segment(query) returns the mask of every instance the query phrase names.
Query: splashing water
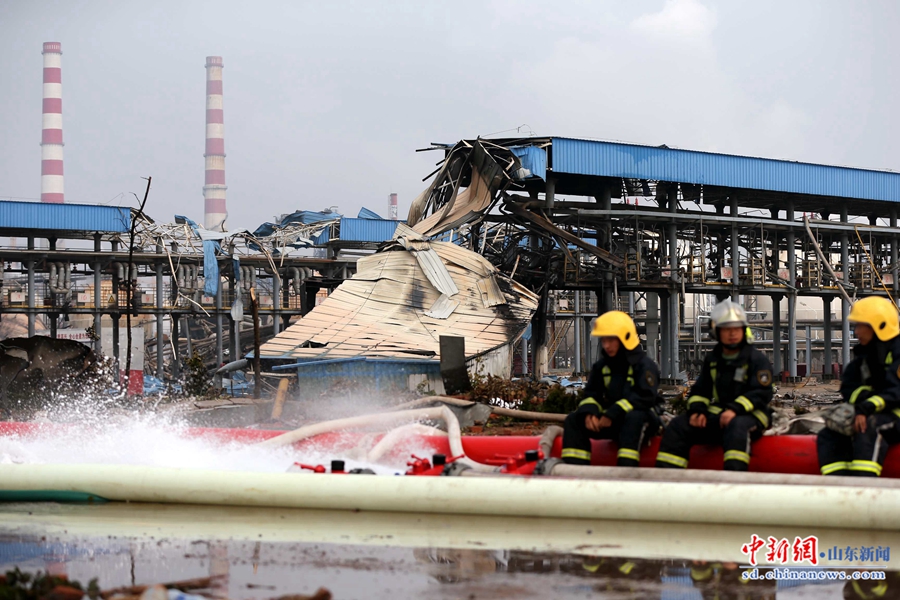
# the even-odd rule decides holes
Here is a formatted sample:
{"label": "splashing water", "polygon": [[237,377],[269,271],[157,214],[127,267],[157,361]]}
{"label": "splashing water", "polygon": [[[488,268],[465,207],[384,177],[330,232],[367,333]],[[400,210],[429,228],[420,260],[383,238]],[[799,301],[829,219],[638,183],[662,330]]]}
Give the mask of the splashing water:
{"label": "splashing water", "polygon": [[[66,423],[49,426],[39,431],[25,435],[0,435],[0,463],[41,464],[112,464],[259,472],[285,472],[296,463],[329,466],[331,459],[344,459],[346,469],[369,468],[380,474],[394,474],[405,470],[405,461],[385,459],[382,464],[370,464],[365,459],[365,448],[360,446],[350,451],[336,452],[313,442],[300,451],[290,446],[271,448],[244,442],[216,440],[191,434],[187,426],[170,417],[153,414],[140,415],[132,414],[101,417],[99,411],[90,411],[89,418],[66,419]],[[423,442],[412,441],[404,445],[404,452],[428,455],[429,451]],[[371,447],[372,439],[364,436],[362,441]]]}

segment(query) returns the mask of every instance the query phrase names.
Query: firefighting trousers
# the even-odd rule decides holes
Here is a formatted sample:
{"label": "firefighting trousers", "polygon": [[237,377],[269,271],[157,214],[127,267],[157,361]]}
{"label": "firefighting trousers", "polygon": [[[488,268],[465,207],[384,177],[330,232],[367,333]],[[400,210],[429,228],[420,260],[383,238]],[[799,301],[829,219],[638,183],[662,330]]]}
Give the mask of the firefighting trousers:
{"label": "firefighting trousers", "polygon": [[817,447],[820,470],[823,475],[862,476],[875,477],[880,476],[889,445],[900,441],[900,420],[890,414],[878,413],[868,417],[866,431],[847,436],[827,428],[821,430],[817,437]]}
{"label": "firefighting trousers", "polygon": [[724,448],[724,469],[734,471],[747,471],[749,467],[751,441],[757,439],[762,435],[763,427],[755,417],[748,415],[736,415],[723,430],[719,425],[719,414],[706,414],[706,427],[694,427],[689,423],[690,415],[684,414],[676,417],[666,426],[657,456],[656,466],[666,468],[687,468],[690,449],[694,444],[718,445]]}
{"label": "firefighting trousers", "polygon": [[591,465],[591,439],[610,439],[618,444],[617,466],[638,466],[640,457],[639,451],[642,444],[650,435],[654,435],[658,428],[656,415],[646,410],[634,409],[626,413],[620,422],[614,422],[612,426],[604,428],[597,432],[590,431],[584,423],[588,413],[569,413],[564,423],[562,458],[568,464]]}

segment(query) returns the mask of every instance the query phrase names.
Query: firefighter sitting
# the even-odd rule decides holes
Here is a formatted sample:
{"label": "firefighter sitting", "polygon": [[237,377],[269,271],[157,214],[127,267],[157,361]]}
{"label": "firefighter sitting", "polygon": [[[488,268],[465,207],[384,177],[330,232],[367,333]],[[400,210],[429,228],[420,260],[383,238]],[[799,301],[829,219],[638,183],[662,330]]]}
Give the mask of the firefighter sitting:
{"label": "firefighter sitting", "polygon": [[771,364],[765,355],[751,345],[751,337],[745,311],[740,305],[730,300],[726,300],[716,305],[711,314],[711,334],[719,342],[706,356],[699,376],[690,391],[687,403],[687,413],[674,418],[666,427],[657,457],[656,467],[687,468],[690,447],[696,444],[722,445],[724,449],[724,466],[726,470],[745,471],[749,469],[751,440],[757,439],[770,424],[771,412],[768,406],[773,396]]}
{"label": "firefighter sitting", "polygon": [[640,348],[637,331],[633,320],[623,311],[609,311],[598,317],[591,335],[601,338],[602,357],[592,367],[585,390],[585,399],[580,402],[575,412],[568,415],[564,425],[562,458],[566,463],[587,465],[591,463],[591,439],[612,439],[618,444],[617,465],[622,466],[639,466],[639,451],[644,440],[657,432],[659,420],[654,408],[658,401],[658,389],[659,371],[657,366]]}
{"label": "firefighter sitting", "polygon": [[854,326],[854,331],[859,343],[854,349],[855,358],[849,363],[842,374],[840,392],[848,410],[846,422],[838,425],[831,419],[826,418],[829,427],[820,431],[817,438],[817,445],[820,470],[823,475],[880,476],[889,444],[898,441],[900,414],[900,324],[896,307],[886,298],[870,297],[859,300],[853,305],[848,319]]}

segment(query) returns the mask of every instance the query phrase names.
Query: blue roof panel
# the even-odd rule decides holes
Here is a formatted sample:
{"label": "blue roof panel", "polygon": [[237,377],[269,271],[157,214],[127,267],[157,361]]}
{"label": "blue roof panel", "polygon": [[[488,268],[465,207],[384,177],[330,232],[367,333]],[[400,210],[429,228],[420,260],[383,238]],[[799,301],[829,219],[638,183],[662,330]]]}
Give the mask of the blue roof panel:
{"label": "blue roof panel", "polygon": [[391,240],[398,225],[402,221],[349,218],[345,217],[340,220],[340,232],[339,239],[343,241],[376,242],[381,242]]}
{"label": "blue roof panel", "polygon": [[546,180],[547,158],[547,153],[545,149],[534,146],[514,146],[509,149],[520,159],[523,167],[531,171],[532,175],[540,178]]}
{"label": "blue roof panel", "polygon": [[357,218],[363,219],[378,220],[385,220],[381,216],[376,213],[368,208],[362,207],[359,212]]}
{"label": "blue roof panel", "polygon": [[131,208],[122,207],[76,204],[64,204],[10,201],[0,201],[0,229],[22,229],[64,231],[79,231],[124,233],[130,231],[131,219]]}
{"label": "blue roof panel", "polygon": [[836,197],[900,202],[900,173],[731,155],[620,143],[562,138],[552,138],[552,171],[562,173],[631,178]]}

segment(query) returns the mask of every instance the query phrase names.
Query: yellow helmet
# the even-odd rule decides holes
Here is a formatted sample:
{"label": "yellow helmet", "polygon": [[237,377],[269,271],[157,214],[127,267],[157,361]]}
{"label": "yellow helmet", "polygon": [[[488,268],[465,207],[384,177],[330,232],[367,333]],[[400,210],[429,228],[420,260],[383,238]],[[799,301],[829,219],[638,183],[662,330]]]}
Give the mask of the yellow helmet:
{"label": "yellow helmet", "polygon": [[900,334],[900,320],[897,309],[891,301],[882,297],[872,296],[857,301],[853,305],[848,318],[850,322],[867,324],[873,329],[878,339],[882,341],[890,340]]}
{"label": "yellow helmet", "polygon": [[632,350],[638,346],[639,342],[638,336],[635,324],[629,315],[621,311],[610,311],[601,315],[596,319],[592,333],[594,337],[614,337],[618,338],[626,350]]}

